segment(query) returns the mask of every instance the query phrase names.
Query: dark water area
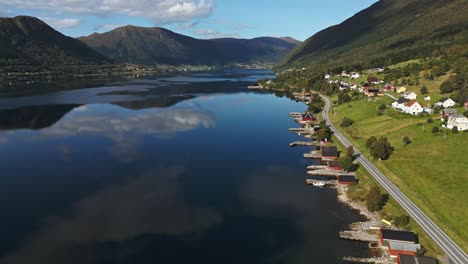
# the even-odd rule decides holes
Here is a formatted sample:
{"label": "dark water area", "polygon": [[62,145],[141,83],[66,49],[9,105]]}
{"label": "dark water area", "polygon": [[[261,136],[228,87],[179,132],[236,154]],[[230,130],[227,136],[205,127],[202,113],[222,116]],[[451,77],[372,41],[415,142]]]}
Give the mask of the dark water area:
{"label": "dark water area", "polygon": [[365,256],[369,254],[367,245],[338,239],[338,233],[354,221],[362,220],[355,212],[337,202],[335,190],[310,187],[305,184],[307,160],[301,159],[306,148],[289,148],[288,143],[302,139],[287,130],[295,125],[288,116],[289,112],[305,110],[305,105],[271,94],[250,92],[246,88],[247,84],[272,73],[265,71],[237,70],[213,73],[199,73],[115,82],[100,87],[15,97],[0,98],[0,204],[2,211],[0,222],[0,263],[189,263],[340,263],[343,256]]}

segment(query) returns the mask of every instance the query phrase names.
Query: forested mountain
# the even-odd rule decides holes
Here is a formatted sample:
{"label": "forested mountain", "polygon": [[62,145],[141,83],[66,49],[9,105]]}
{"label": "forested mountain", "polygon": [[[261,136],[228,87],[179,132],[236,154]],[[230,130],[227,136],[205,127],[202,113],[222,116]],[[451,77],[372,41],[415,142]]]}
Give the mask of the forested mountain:
{"label": "forested mountain", "polygon": [[13,18],[0,18],[0,66],[5,65],[12,66],[16,65],[39,66],[73,65],[86,64],[100,64],[111,63],[110,59],[88,47],[79,40],[65,36],[37,18],[25,16],[18,16]]}
{"label": "forested mountain", "polygon": [[120,62],[140,64],[166,64],[177,65],[181,64],[204,65],[223,65],[237,63],[272,63],[276,62],[299,43],[292,38],[278,38],[266,37],[251,39],[240,39],[228,38],[204,40],[198,39],[175,33],[166,29],[155,27],[146,27],[124,26],[102,34],[95,33],[87,37],[78,38],[97,51],[115,60]]}
{"label": "forested mountain", "polygon": [[294,67],[312,66],[318,70],[331,70],[346,67],[350,69],[361,69],[392,64],[410,59],[419,58],[430,56],[432,52],[458,44],[468,43],[468,0],[381,0],[370,7],[358,13],[340,24],[328,28],[317,33],[295,48],[277,64],[277,69],[284,69]]}

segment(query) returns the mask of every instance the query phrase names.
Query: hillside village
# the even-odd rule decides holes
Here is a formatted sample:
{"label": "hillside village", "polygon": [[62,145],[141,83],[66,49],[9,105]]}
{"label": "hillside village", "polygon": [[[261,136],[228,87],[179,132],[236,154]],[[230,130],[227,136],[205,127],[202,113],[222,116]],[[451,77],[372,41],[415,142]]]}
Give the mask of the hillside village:
{"label": "hillside village", "polygon": [[[397,111],[401,113],[416,116],[432,115],[439,112],[442,123],[442,127],[449,129],[456,129],[459,131],[464,131],[468,130],[468,117],[459,112],[455,107],[460,105],[449,97],[442,97],[434,103],[432,103],[433,98],[429,95],[425,95],[411,90],[404,86],[395,86],[380,79],[373,75],[384,73],[385,68],[376,68],[369,71],[367,79],[363,73],[342,71],[341,74],[336,74],[334,78],[332,74],[325,74],[324,79],[328,85],[337,85],[340,93],[345,94],[348,92],[358,92],[364,95],[370,101],[375,101],[376,97],[388,96],[394,100],[390,106]],[[468,101],[465,101],[463,105],[464,110],[468,110]],[[345,95],[344,98],[349,98],[337,103],[343,103],[351,97]]]}

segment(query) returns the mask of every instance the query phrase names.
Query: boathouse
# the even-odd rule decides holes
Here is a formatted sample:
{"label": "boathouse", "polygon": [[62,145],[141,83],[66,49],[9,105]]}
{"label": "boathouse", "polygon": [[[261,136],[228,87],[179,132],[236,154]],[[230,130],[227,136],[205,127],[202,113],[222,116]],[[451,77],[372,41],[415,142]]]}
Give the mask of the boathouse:
{"label": "boathouse", "polygon": [[381,229],[380,232],[380,240],[382,244],[382,245],[386,246],[388,242],[394,242],[411,243],[415,244],[419,241],[417,235],[412,232],[407,231],[393,230],[385,229]]}
{"label": "boathouse", "polygon": [[327,168],[330,170],[339,171],[343,170],[341,166],[341,162],[337,160],[332,160],[334,161],[328,161],[327,164]]}
{"label": "boathouse", "polygon": [[340,175],[336,178],[338,178],[338,182],[339,184],[348,185],[352,185],[357,183],[357,178],[356,180],[355,176],[349,175]]}
{"label": "boathouse", "polygon": [[305,122],[314,121],[315,119],[313,115],[310,112],[306,112],[308,113],[302,115],[302,119],[301,121]]}
{"label": "boathouse", "polygon": [[397,260],[398,264],[438,264],[437,260],[433,258],[427,257],[408,256],[406,255],[399,255],[398,259]]}
{"label": "boathouse", "polygon": [[339,159],[338,158],[338,150],[336,146],[322,146],[321,149],[322,160],[326,161]]}
{"label": "boathouse", "polygon": [[421,249],[421,245],[419,244],[408,243],[394,242],[393,241],[388,243],[388,249],[391,256],[398,257],[399,255],[403,255],[414,256],[418,253],[416,252]]}

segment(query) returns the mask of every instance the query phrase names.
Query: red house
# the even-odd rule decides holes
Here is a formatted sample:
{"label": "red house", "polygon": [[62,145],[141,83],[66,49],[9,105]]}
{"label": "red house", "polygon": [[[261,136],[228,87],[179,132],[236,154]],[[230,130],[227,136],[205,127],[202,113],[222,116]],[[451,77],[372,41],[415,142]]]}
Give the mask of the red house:
{"label": "red house", "polygon": [[321,149],[322,160],[326,161],[333,160],[337,160],[338,158],[338,150],[336,146],[322,146]]}
{"label": "red house", "polygon": [[418,250],[422,250],[420,244],[416,244],[399,242],[393,242],[393,241],[388,243],[388,247],[390,255],[393,256],[397,257],[400,255],[416,256]]}
{"label": "red house", "polygon": [[357,183],[357,179],[353,176],[347,175],[341,175],[337,177],[338,179],[338,183],[344,185],[353,185]]}
{"label": "red house", "polygon": [[315,119],[313,115],[311,113],[307,112],[307,113],[302,115],[302,119],[301,120],[302,122],[306,122],[315,121]]}
{"label": "red house", "polygon": [[340,171],[343,170],[341,166],[341,165],[340,161],[328,161],[327,164],[327,168],[330,170]]}
{"label": "red house", "polygon": [[384,89],[387,91],[393,91],[394,87],[392,85],[388,84],[384,86],[386,87]]}
{"label": "red house", "polygon": [[385,229],[381,229],[380,232],[380,240],[382,245],[386,246],[391,242],[410,243],[415,244],[419,241],[417,235],[412,232],[407,231],[393,230]]}

